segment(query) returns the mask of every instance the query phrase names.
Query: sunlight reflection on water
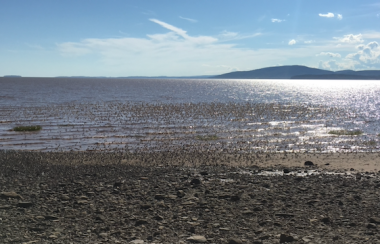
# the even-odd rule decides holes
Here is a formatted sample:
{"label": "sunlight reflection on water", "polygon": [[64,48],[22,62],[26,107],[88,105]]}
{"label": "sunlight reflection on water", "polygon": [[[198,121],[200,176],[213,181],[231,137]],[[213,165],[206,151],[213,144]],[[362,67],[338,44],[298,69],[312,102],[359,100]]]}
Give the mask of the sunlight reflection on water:
{"label": "sunlight reflection on water", "polygon": [[[123,150],[127,149],[154,150],[182,148],[213,150],[268,151],[302,151],[311,150],[321,152],[378,150],[380,87],[379,81],[315,80],[225,80],[125,79],[78,79],[56,78],[0,78],[0,149],[47,150]],[[36,133],[18,133],[9,130],[16,125],[38,124],[43,126],[43,130]],[[364,134],[355,136],[328,134],[332,130],[361,130]],[[206,140],[208,135],[216,135],[212,139]]]}

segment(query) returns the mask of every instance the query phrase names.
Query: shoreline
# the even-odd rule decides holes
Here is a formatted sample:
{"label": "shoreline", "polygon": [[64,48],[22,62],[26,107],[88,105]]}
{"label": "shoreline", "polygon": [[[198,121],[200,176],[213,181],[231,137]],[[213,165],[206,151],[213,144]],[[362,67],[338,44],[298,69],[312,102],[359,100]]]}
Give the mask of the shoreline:
{"label": "shoreline", "polygon": [[346,171],[367,172],[375,173],[380,171],[380,152],[374,152],[326,153],[256,153],[234,152],[236,153],[197,151],[192,152],[184,150],[161,152],[127,152],[123,151],[113,152],[91,151],[55,152],[24,151],[16,150],[0,150],[0,160],[4,160],[9,157],[15,160],[21,160],[27,158],[29,162],[47,164],[56,164],[69,165],[73,166],[99,164],[104,166],[122,164],[147,167],[153,167],[158,166],[162,167],[173,166],[193,167],[212,166],[216,167],[220,166],[227,167],[256,167],[266,169],[303,168],[306,161],[310,161],[314,164],[313,168],[332,172],[337,171],[342,172]]}

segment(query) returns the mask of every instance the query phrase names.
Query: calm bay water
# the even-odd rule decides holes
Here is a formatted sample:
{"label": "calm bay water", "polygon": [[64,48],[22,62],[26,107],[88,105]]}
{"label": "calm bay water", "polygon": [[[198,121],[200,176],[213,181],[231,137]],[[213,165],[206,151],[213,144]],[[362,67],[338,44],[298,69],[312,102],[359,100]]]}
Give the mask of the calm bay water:
{"label": "calm bay water", "polygon": [[[132,79],[36,78],[0,78],[0,149],[44,150],[48,151],[65,150],[172,150],[178,148],[197,150],[284,151],[315,151],[324,152],[347,151],[377,151],[379,146],[378,137],[380,130],[380,81],[282,80],[230,80],[200,79]],[[44,128],[38,132],[21,133],[10,130],[16,125],[40,125]],[[363,132],[360,136],[335,135],[327,133],[334,130],[359,130]]]}

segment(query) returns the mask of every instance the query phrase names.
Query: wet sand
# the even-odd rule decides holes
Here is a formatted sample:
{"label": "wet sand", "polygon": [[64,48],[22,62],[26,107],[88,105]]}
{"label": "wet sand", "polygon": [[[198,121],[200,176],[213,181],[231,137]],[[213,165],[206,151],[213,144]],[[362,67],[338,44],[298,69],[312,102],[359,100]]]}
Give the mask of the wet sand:
{"label": "wet sand", "polygon": [[[0,151],[0,243],[227,243],[231,244],[238,243],[380,243],[380,214],[379,210],[380,190],[380,180],[378,170],[378,154],[256,154],[240,154],[187,152],[133,153],[100,153],[90,152],[52,153],[9,151]],[[304,166],[305,161],[312,161],[314,166]],[[292,173],[311,172],[301,177]],[[277,171],[285,173],[273,176],[269,173]]]}

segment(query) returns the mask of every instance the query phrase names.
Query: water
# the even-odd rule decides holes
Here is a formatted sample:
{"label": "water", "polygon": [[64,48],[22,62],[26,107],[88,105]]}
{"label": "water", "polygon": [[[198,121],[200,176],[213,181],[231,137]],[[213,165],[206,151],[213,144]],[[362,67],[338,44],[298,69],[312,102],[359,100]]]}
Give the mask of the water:
{"label": "water", "polygon": [[[13,149],[51,151],[84,150],[175,150],[180,149],[195,150],[255,152],[260,151],[308,151],[325,152],[348,151],[378,151],[380,91],[380,83],[376,81],[279,80],[153,79],[121,79],[45,78],[0,78],[0,149]],[[40,125],[44,128],[38,132],[21,132],[10,131],[13,127],[22,125]],[[334,130],[361,130],[363,134],[356,136],[328,134]]]}

